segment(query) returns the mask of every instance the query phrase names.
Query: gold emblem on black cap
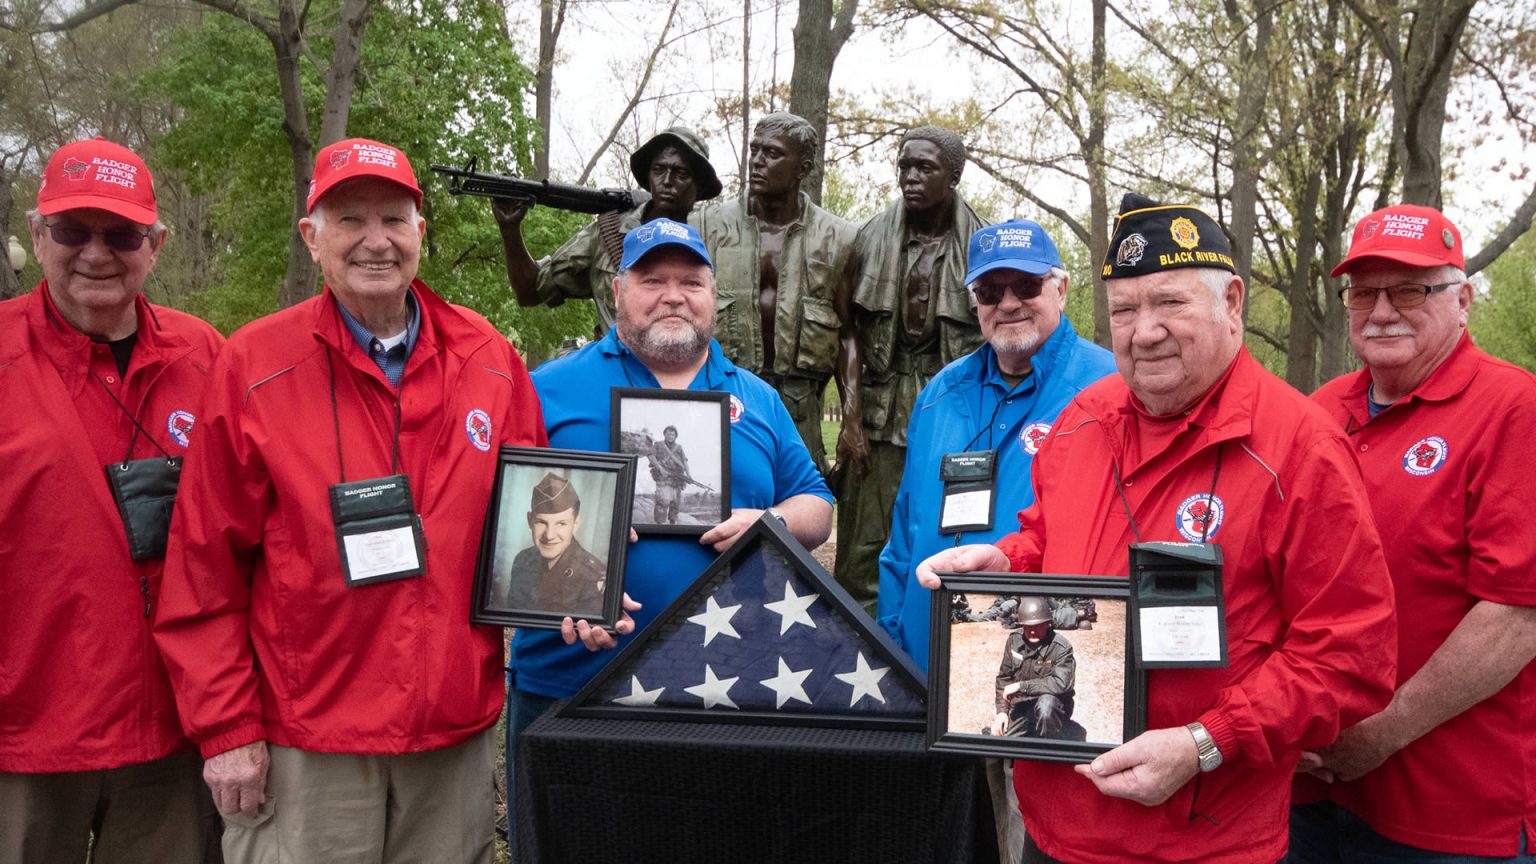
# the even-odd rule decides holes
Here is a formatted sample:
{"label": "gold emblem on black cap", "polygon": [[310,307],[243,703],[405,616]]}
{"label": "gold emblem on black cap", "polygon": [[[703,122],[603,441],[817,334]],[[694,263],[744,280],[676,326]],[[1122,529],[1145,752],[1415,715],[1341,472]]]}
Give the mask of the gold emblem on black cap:
{"label": "gold emblem on black cap", "polygon": [[1180,217],[1173,220],[1170,226],[1170,235],[1175,243],[1186,250],[1193,249],[1199,244],[1200,235],[1195,225],[1189,218]]}

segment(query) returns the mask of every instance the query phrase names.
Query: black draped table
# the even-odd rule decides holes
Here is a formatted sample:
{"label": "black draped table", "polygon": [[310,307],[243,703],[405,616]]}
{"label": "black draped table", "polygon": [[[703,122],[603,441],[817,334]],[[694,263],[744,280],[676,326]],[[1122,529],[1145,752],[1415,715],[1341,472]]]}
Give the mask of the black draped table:
{"label": "black draped table", "polygon": [[558,704],[528,728],[519,753],[526,767],[516,798],[521,862],[633,861],[666,863],[751,864],[755,862],[819,862],[889,864],[996,862],[997,854],[991,811],[980,758],[927,754],[920,732],[598,719],[560,719]]}

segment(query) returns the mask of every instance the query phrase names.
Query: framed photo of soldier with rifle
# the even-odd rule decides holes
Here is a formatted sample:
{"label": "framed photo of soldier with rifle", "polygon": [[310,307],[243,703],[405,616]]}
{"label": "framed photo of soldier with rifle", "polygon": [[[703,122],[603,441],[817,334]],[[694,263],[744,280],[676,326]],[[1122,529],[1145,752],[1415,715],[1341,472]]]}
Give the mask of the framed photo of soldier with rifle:
{"label": "framed photo of soldier with rifle", "polygon": [[730,393],[715,391],[687,391],[650,388],[613,388],[611,392],[611,451],[638,457],[630,525],[640,534],[701,534],[730,516],[730,417],[732,406]]}

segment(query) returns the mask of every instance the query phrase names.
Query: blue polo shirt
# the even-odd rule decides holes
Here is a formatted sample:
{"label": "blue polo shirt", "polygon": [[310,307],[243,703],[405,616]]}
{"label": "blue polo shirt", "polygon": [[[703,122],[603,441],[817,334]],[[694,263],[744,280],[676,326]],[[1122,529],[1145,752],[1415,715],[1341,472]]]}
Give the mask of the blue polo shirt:
{"label": "blue polo shirt", "polygon": [[[741,404],[731,424],[731,507],[763,509],[802,493],[833,500],[777,393],[756,376],[726,360],[718,344],[711,339],[708,359],[687,389],[731,392]],[[661,387],[651,371],[622,344],[615,328],[602,339],[566,356],[546,363],[532,373],[552,448],[610,452],[610,389],[614,387]],[[648,535],[628,547],[624,589],[644,607],[633,615],[637,634],[686,589],[717,556],[713,549],[698,542],[698,536]],[[514,638],[511,664],[517,689],[557,699],[571,696],[613,658],[615,651],[590,652],[582,644],[566,645],[556,631],[519,629]],[[633,635],[619,638],[620,649]]]}
{"label": "blue polo shirt", "polygon": [[[943,368],[919,394],[907,432],[906,462],[895,504],[891,536],[879,559],[878,621],[925,672],[928,665],[931,592],[916,583],[915,566],[942,549],[962,544],[989,543],[1018,530],[1017,513],[1034,503],[1031,469],[1034,455],[1058,414],[1083,389],[1116,369],[1111,353],[1076,334],[1065,316],[1032,359],[1031,373],[1011,389],[999,371],[994,350],[987,344]],[[938,533],[943,491],[939,466],[944,453],[990,450],[997,452],[992,529],[947,536]]]}

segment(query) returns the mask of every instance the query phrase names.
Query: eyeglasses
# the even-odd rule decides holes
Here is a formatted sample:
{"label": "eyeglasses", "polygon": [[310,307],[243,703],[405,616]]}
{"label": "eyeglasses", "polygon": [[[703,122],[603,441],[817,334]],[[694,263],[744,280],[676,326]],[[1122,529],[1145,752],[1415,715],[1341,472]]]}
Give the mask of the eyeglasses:
{"label": "eyeglasses", "polygon": [[1042,292],[1046,281],[1044,277],[1021,276],[1006,282],[973,282],[968,286],[978,304],[990,306],[1001,302],[1005,293],[1010,291],[1017,300],[1024,302],[1038,297]]}
{"label": "eyeglasses", "polygon": [[1371,310],[1376,306],[1378,294],[1385,292],[1391,305],[1397,309],[1413,308],[1423,305],[1429,295],[1461,284],[1460,280],[1430,285],[1413,283],[1405,283],[1383,288],[1369,288],[1357,286],[1347,286],[1339,290],[1338,295],[1348,309],[1359,311]]}
{"label": "eyeglasses", "polygon": [[45,220],[43,224],[48,230],[53,241],[66,247],[80,247],[86,245],[95,236],[99,235],[108,248],[118,252],[133,252],[139,250],[151,233],[152,229],[115,228],[103,230],[95,230],[72,224],[49,223]]}

